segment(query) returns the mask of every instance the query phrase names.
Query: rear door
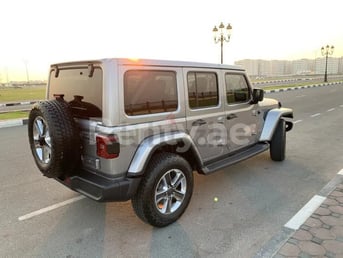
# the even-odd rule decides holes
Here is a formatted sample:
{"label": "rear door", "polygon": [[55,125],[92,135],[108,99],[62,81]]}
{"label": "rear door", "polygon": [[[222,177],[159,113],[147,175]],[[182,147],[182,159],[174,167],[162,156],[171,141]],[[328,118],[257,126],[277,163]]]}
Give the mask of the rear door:
{"label": "rear door", "polygon": [[54,99],[56,95],[64,96],[63,98],[68,104],[74,117],[77,121],[81,132],[80,132],[82,144],[82,160],[85,167],[93,169],[99,169],[97,161],[98,157],[96,153],[95,134],[95,130],[97,123],[102,122],[103,114],[103,69],[100,63],[96,63],[92,64],[88,62],[86,63],[80,63],[65,65],[56,65],[52,67],[49,78],[48,99]]}
{"label": "rear door", "polygon": [[206,161],[213,159],[227,153],[227,137],[225,125],[225,115],[224,106],[220,97],[223,96],[222,87],[220,87],[220,77],[218,71],[209,69],[184,68],[184,81],[187,86],[186,89],[186,107],[187,129],[196,145],[203,160]]}

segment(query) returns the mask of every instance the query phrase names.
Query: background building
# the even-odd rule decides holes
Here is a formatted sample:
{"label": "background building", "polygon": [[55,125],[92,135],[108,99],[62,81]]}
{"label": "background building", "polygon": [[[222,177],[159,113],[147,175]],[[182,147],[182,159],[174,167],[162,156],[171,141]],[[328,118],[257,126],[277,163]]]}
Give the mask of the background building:
{"label": "background building", "polygon": [[[258,77],[275,76],[305,75],[317,75],[324,74],[325,70],[325,56],[320,58],[312,59],[302,59],[290,61],[288,60],[271,60],[251,59],[247,59],[236,61],[235,64],[244,67],[249,75]],[[328,74],[343,74],[343,57],[337,58],[333,57],[329,57],[328,62]]]}
{"label": "background building", "polygon": [[338,72],[339,74],[343,74],[343,57],[337,59],[339,60],[338,63]]}
{"label": "background building", "polygon": [[[339,58],[329,58],[328,60],[327,73],[330,74],[338,74],[340,69],[339,68]],[[317,58],[315,61],[315,73],[318,74],[324,74],[325,68],[325,61],[326,63],[325,57],[321,58]]]}

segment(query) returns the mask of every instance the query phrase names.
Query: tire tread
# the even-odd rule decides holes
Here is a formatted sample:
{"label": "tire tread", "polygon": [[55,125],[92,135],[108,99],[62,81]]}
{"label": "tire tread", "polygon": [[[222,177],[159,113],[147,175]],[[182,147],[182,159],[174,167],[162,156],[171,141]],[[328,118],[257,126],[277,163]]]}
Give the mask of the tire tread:
{"label": "tire tread", "polygon": [[[192,170],[190,166],[186,160],[180,156],[172,153],[163,152],[157,154],[153,156],[148,165],[145,176],[142,180],[137,192],[131,201],[134,210],[138,217],[145,222],[157,227],[163,227],[168,225],[172,223],[178,219],[183,213],[187,207],[192,195],[193,187],[193,177]],[[175,165],[183,168],[183,172],[189,176],[188,180],[187,185],[188,196],[186,196],[183,205],[180,210],[176,211],[176,214],[166,215],[160,215],[154,206],[154,202],[151,197],[155,188],[156,184],[159,179],[159,173],[167,170]]]}
{"label": "tire tread", "polygon": [[283,161],[285,158],[286,138],[285,123],[284,119],[280,119],[271,141],[270,144],[270,155],[272,160],[275,161]]}

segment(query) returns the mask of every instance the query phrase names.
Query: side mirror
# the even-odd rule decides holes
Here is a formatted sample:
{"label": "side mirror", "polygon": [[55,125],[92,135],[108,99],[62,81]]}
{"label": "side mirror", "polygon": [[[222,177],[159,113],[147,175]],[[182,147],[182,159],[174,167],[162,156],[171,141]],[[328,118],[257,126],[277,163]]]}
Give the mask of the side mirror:
{"label": "side mirror", "polygon": [[258,102],[263,100],[264,96],[264,91],[265,90],[256,88],[254,89],[253,90],[252,95],[252,99],[251,103],[253,104],[257,104]]}

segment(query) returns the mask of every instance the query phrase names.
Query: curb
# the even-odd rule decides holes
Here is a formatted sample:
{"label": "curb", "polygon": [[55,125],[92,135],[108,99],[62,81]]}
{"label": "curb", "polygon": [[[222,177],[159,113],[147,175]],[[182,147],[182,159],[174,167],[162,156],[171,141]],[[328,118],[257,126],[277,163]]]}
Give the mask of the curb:
{"label": "curb", "polygon": [[[338,172],[334,178],[321,189],[317,195],[314,195],[312,199],[308,202],[284,225],[280,231],[276,234],[257,252],[253,258],[269,258],[274,257],[285,243],[287,243],[294,234],[307,219],[311,217],[314,212],[327,198],[336,188],[339,184],[343,183],[343,169]],[[314,204],[313,200],[317,200],[315,206],[311,208],[308,207],[310,203]],[[301,218],[299,223],[299,213],[303,213]],[[298,224],[295,227],[294,224]]]}
{"label": "curb", "polygon": [[342,84],[343,82],[332,82],[330,83],[324,83],[320,84],[308,85],[296,87],[284,88],[273,90],[265,90],[265,93],[274,93],[288,91],[303,89],[311,88],[322,87],[334,85]]}
{"label": "curb", "polygon": [[26,118],[24,119],[15,119],[0,121],[0,128],[6,128],[10,127],[19,126],[27,125],[28,123],[28,119]]}
{"label": "curb", "polygon": [[287,82],[291,82],[295,81],[293,82],[299,81],[296,79],[284,79],[282,80],[278,80],[264,81],[260,81],[252,83],[255,85],[262,84],[276,83]]}
{"label": "curb", "polygon": [[24,102],[20,102],[4,103],[0,103],[0,107],[7,107],[14,106],[25,105],[29,105],[34,104],[39,101],[26,101]]}

